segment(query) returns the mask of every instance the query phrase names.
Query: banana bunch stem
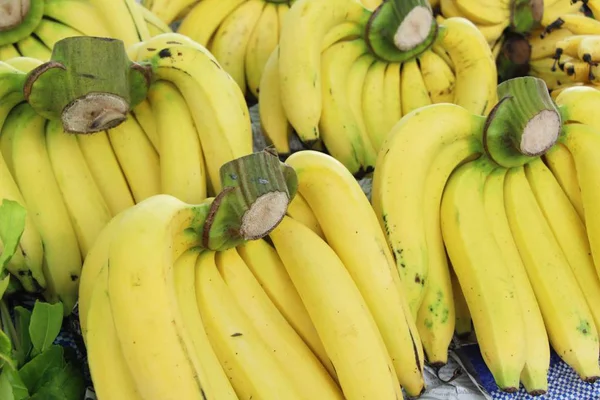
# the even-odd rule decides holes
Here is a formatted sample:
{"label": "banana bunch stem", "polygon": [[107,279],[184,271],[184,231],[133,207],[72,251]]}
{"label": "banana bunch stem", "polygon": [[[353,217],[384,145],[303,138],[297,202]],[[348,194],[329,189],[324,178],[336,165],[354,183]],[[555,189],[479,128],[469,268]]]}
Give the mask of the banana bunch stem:
{"label": "banana bunch stem", "polygon": [[497,89],[499,100],[487,118],[483,138],[483,144],[488,155],[498,164],[507,168],[522,166],[549,150],[557,141],[562,127],[561,116],[550,96],[544,81],[533,77],[525,77],[511,79],[500,84]]}
{"label": "banana bunch stem", "polygon": [[26,17],[29,12],[31,4],[31,0],[8,0],[3,6],[0,10],[0,32],[8,31],[20,25]]}
{"label": "banana bunch stem", "polygon": [[4,0],[0,9],[0,46],[17,42],[29,36],[37,26],[42,19],[45,1],[19,0]]}
{"label": "banana bunch stem", "polygon": [[297,188],[297,177],[293,168],[280,162],[279,158],[268,151],[264,151],[233,160],[223,165],[220,170],[220,175],[223,189],[213,201],[203,229],[203,246],[208,249],[215,250],[224,250],[236,246],[244,241],[262,238],[271,232],[281,221],[286,213],[288,205],[296,194]]}
{"label": "banana bunch stem", "polygon": [[525,33],[529,32],[541,22],[544,11],[544,0],[511,0],[510,4],[511,12],[511,29],[518,33]]}
{"label": "banana bunch stem", "polygon": [[431,46],[437,37],[438,26],[428,0],[389,0],[382,3],[372,14],[367,24],[366,38],[372,52],[377,56],[389,62],[403,62],[421,53]]}
{"label": "banana bunch stem", "polygon": [[125,120],[130,109],[145,98],[150,82],[150,69],[129,60],[122,41],[113,39],[79,36],[58,41],[54,47],[51,60],[34,69],[28,74],[24,89],[25,98],[39,114],[50,120],[61,119],[65,132],[76,133],[92,133],[116,127]]}

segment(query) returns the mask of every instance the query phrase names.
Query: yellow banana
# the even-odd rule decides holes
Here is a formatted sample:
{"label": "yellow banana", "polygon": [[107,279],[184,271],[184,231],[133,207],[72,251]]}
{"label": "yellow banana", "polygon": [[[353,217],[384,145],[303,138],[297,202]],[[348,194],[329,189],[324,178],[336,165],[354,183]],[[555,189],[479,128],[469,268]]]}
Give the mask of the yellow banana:
{"label": "yellow banana", "polygon": [[324,234],[321,228],[317,219],[312,210],[306,201],[300,193],[296,193],[293,199],[288,206],[287,211],[287,215],[299,222],[305,225],[322,238],[325,239]]}
{"label": "yellow banana", "polygon": [[446,62],[433,51],[428,50],[418,56],[418,63],[425,86],[432,103],[449,103],[454,101],[454,89],[456,82],[454,74]]}
{"label": "yellow banana", "polygon": [[527,39],[531,47],[531,54],[530,56],[531,60],[538,60],[544,58],[555,56],[557,44],[562,40],[574,36],[568,29],[561,29],[563,28],[554,30],[549,33],[542,36],[540,30],[533,31]]}
{"label": "yellow banana", "polygon": [[16,43],[15,42],[15,46],[18,50],[21,55],[38,59],[44,61],[48,61],[51,57],[51,47],[46,46],[41,40],[34,36],[30,35]]}
{"label": "yellow banana", "polygon": [[111,34],[110,36],[123,41],[125,48],[150,38],[150,32],[142,14],[136,3],[136,0],[88,0],[88,2],[96,8],[101,18]]}
{"label": "yellow banana", "polygon": [[461,287],[453,268],[449,268],[452,286],[453,298],[455,309],[455,333],[460,339],[468,337],[472,332],[472,321],[468,306]]}
{"label": "yellow banana", "polygon": [[511,15],[511,9],[508,1],[486,0],[453,0],[456,7],[463,15],[465,17],[479,25],[494,25],[502,23],[510,19]]}
{"label": "yellow banana", "polygon": [[156,116],[154,112],[151,107],[150,101],[146,98],[132,109],[133,116],[144,131],[144,132],[152,144],[156,152],[160,155],[159,150],[160,150],[159,137],[156,125]]}
{"label": "yellow banana", "polygon": [[73,28],[51,19],[43,18],[35,29],[34,33],[48,48],[52,49],[57,42],[68,37],[80,36],[84,36],[83,33]]}
{"label": "yellow banana", "polygon": [[544,154],[543,158],[548,167],[552,172],[577,212],[582,221],[585,219],[583,204],[574,161],[568,149],[562,143],[556,143],[549,151]]}
{"label": "yellow banana", "polygon": [[389,68],[393,70],[396,65],[395,71],[398,76],[397,86],[395,90],[399,99],[400,87],[400,72],[396,64],[390,64],[380,61],[374,59],[369,53],[363,56],[364,59],[358,60],[351,70],[356,70],[363,69],[362,76],[353,77],[348,79],[350,85],[353,85],[352,79],[356,81],[356,86],[360,82],[362,85],[362,92],[360,108],[354,111],[355,115],[358,115],[367,135],[367,139],[375,151],[379,150],[387,134],[395,122],[386,117],[385,109],[386,107],[384,95],[395,88],[386,88],[386,70]]}
{"label": "yellow banana", "polygon": [[13,58],[18,57],[21,55],[18,50],[15,44],[5,44],[7,45],[0,46],[0,61],[4,61]]}
{"label": "yellow banana", "polygon": [[430,97],[418,64],[417,59],[413,59],[403,63],[401,69],[401,94],[402,110],[405,115],[419,108],[432,104],[432,101]]}
{"label": "yellow banana", "polygon": [[112,36],[108,28],[99,12],[90,2],[75,0],[46,0],[44,3],[44,16],[51,20],[58,22],[71,28],[87,36],[108,37]]}
{"label": "yellow banana", "polygon": [[385,73],[384,90],[383,89],[384,109],[381,118],[382,120],[386,121],[387,130],[388,134],[392,128],[400,119],[403,114],[401,95],[400,91],[401,85],[401,74],[400,72],[401,64],[397,63],[392,63],[388,65]]}
{"label": "yellow banana", "polygon": [[259,95],[259,90],[262,74],[270,55],[277,46],[279,37],[279,24],[277,10],[279,5],[267,2],[264,7],[249,37],[245,52],[244,65],[247,89],[257,100]]}
{"label": "yellow banana", "polygon": [[140,13],[144,19],[147,25],[150,36],[156,36],[160,34],[165,33],[172,32],[172,30],[168,24],[164,22],[161,18],[151,11],[145,7],[140,3],[136,2],[137,7]]}
{"label": "yellow banana", "polygon": [[169,24],[175,21],[182,11],[193,5],[197,1],[193,0],[151,0],[151,4],[147,4],[148,9],[160,19],[164,23]]}
{"label": "yellow banana", "polygon": [[226,18],[229,15],[242,4],[247,0],[203,0],[194,5],[182,22],[178,29],[178,33],[189,37],[204,46],[208,46],[211,39]]}

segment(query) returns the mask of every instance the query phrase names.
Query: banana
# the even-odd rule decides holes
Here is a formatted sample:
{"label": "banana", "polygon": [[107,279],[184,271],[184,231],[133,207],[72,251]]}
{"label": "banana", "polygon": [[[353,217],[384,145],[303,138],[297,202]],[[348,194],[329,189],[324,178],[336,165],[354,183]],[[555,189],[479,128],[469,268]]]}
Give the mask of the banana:
{"label": "banana", "polygon": [[[376,60],[368,53],[361,56],[352,64],[348,73],[347,82],[347,92],[348,101],[357,124],[360,128],[360,132],[364,142],[369,148],[369,154],[373,157],[376,151],[375,147],[369,136],[366,124],[366,119],[370,115],[363,111],[363,106],[373,107],[376,113],[382,120],[383,116],[380,112],[382,103],[381,92],[376,92],[377,88],[382,89],[383,83],[371,78],[367,88],[365,79],[371,66]],[[369,97],[375,95],[375,97],[369,99],[374,103],[368,103],[363,100],[363,96]],[[374,165],[374,159],[368,163]]]}
{"label": "banana", "polygon": [[[235,249],[230,249],[216,254],[216,261],[218,269],[229,290],[236,302],[250,320],[257,332],[286,374],[291,377],[292,383],[303,398],[322,399],[343,399],[341,391],[318,359],[307,346],[274,305]],[[310,386],[305,384],[311,382]]]}
{"label": "banana", "polygon": [[94,390],[98,398],[108,398],[118,400],[142,400],[123,354],[113,319],[108,287],[109,264],[104,264],[94,280],[94,284],[91,288],[86,338],[86,347],[90,373],[94,383]]}
{"label": "banana", "polygon": [[[557,15],[553,18],[546,18],[546,11],[541,25],[547,26],[546,31],[552,30],[552,27],[566,29],[576,35],[595,35],[600,34],[600,21],[580,14],[565,14]],[[547,22],[543,21],[547,19]]]}
{"label": "banana", "polygon": [[71,27],[47,18],[43,18],[35,29],[34,33],[48,48],[52,49],[57,42],[63,39],[76,36],[84,36],[83,33]]}
{"label": "banana", "polygon": [[197,0],[152,0],[150,4],[146,5],[148,8],[155,16],[166,24],[169,24],[175,21],[182,11],[193,5]]}
{"label": "banana", "polygon": [[593,36],[588,36],[583,39],[579,45],[577,51],[577,56],[582,60],[587,63],[591,65],[596,65],[600,60],[600,37],[597,35]]}
{"label": "banana", "polygon": [[471,156],[473,147],[469,140],[461,139],[444,147],[435,158],[426,176],[424,192],[424,202],[423,206],[426,211],[424,216],[425,232],[428,254],[428,275],[423,300],[416,316],[417,324],[429,365],[441,366],[447,363],[448,348],[454,332],[456,319],[448,261],[445,249],[440,226],[440,213],[432,210],[439,210],[445,185],[453,170]]}
{"label": "banana", "polygon": [[302,141],[310,145],[319,139],[319,122],[322,110],[321,53],[321,47],[324,43],[327,32],[331,32],[334,27],[344,22],[361,22],[370,16],[370,12],[359,2],[355,0],[333,0],[325,2],[316,1],[298,0],[286,15],[286,22],[282,27],[279,44],[280,48],[279,68],[280,74],[281,100],[288,119]]}
{"label": "banana", "polygon": [[552,58],[545,58],[537,60],[531,60],[529,64],[530,68],[530,75],[537,77],[545,81],[547,88],[551,90],[567,83],[572,84],[571,80],[566,73],[555,66],[556,60]]}
{"label": "banana", "polygon": [[401,96],[402,110],[405,115],[416,109],[432,104],[432,101],[428,93],[428,89],[421,73],[417,59],[413,59],[403,63],[401,69]]}
{"label": "banana", "polygon": [[160,177],[161,177],[160,168],[159,157],[140,126],[131,115],[125,121],[107,132],[113,151],[126,178],[134,199],[136,203],[161,192]]}
{"label": "banana", "polygon": [[547,375],[550,363],[550,350],[547,333],[542,315],[524,265],[512,234],[506,214],[504,195],[504,185],[506,173],[506,169],[500,168],[492,172],[486,179],[483,194],[487,220],[491,227],[497,244],[502,248],[502,256],[511,278],[515,286],[516,294],[522,312],[525,331],[526,352],[524,368],[521,372],[520,379],[528,393],[534,395],[544,394],[548,388]]}
{"label": "banana", "polygon": [[288,206],[287,211],[287,215],[297,221],[302,223],[318,235],[323,239],[325,239],[324,234],[321,228],[317,219],[312,210],[306,201],[300,193],[296,193],[293,199]]}
{"label": "banana", "polygon": [[390,63],[387,68],[385,73],[383,94],[384,104],[383,114],[381,116],[382,120],[386,121],[387,131],[388,133],[392,128],[400,119],[403,114],[400,89],[401,85],[401,75],[400,71],[401,65],[400,63]]}
{"label": "banana", "polygon": [[440,0],[440,7],[441,15],[444,19],[454,17],[465,17],[461,10],[458,8],[455,0]]}
{"label": "banana", "polygon": [[160,150],[159,137],[156,125],[155,114],[151,107],[149,100],[146,98],[132,109],[133,116],[138,123],[142,128],[144,132],[152,144],[156,152],[160,155],[159,150]]}
{"label": "banana", "polygon": [[12,159],[15,173],[14,178],[22,194],[34,224],[42,239],[44,254],[43,268],[47,283],[46,297],[51,301],[61,300],[66,315],[70,314],[77,298],[77,290],[82,264],[82,260],[75,232],[51,165],[46,146],[45,135],[45,120],[40,116],[27,104],[23,104],[14,109],[22,123],[21,128],[12,140]]}
{"label": "banana", "polygon": [[557,45],[563,40],[574,36],[568,29],[561,29],[563,28],[554,30],[547,34],[542,35],[542,31],[538,30],[531,33],[527,39],[531,47],[531,51],[530,60],[537,60],[555,56]]}
{"label": "banana", "polygon": [[31,1],[27,3],[21,2],[12,2],[2,1],[3,10],[2,33],[0,40],[0,46],[14,43],[31,34],[39,22],[43,15],[44,1]]}
{"label": "banana", "polygon": [[88,0],[88,2],[96,8],[101,18],[111,34],[110,36],[123,41],[126,48],[137,43],[145,41],[150,38],[148,27],[141,12],[136,3],[136,0]]}
{"label": "banana", "polygon": [[503,23],[510,20],[511,16],[511,9],[508,1],[502,0],[453,0],[456,7],[464,16],[474,23],[481,25],[495,25]]}
{"label": "banana", "polygon": [[583,294],[594,319],[595,326],[600,328],[600,313],[595,306],[600,302],[600,278],[596,271],[584,223],[579,217],[575,209],[550,171],[540,159],[531,162],[525,166],[525,172],[534,195],[555,237],[559,243]]}
{"label": "banana", "polygon": [[458,338],[467,338],[472,332],[472,321],[468,306],[461,287],[453,268],[449,268],[453,295],[453,300],[455,308],[455,332]]}
{"label": "banana", "polygon": [[337,375],[305,307],[284,266],[277,252],[263,239],[255,241],[249,241],[237,247],[237,251],[276,307],[319,359],[332,377],[337,380]]}
{"label": "banana", "polygon": [[108,37],[112,36],[108,28],[99,14],[99,11],[90,3],[86,1],[72,0],[45,0],[44,7],[44,16],[48,19],[65,25],[87,36]]}
{"label": "banana", "polygon": [[[347,82],[352,65],[359,57],[368,51],[365,43],[361,38],[351,41],[338,42],[323,52],[321,61],[322,71],[322,102],[323,108],[319,123],[319,128],[322,139],[330,154],[343,163],[354,175],[374,166],[376,154],[365,134],[361,131],[361,127],[354,115],[348,97],[348,86]],[[280,75],[281,73],[281,56],[280,58]]]}
{"label": "banana", "polygon": [[441,207],[441,228],[448,253],[468,305],[483,359],[490,370],[498,387],[503,391],[514,392],[519,389],[519,376],[525,364],[526,348],[524,322],[519,302],[516,296],[508,295],[516,290],[514,282],[507,278],[510,273],[502,255],[502,250],[495,239],[493,230],[488,223],[484,204],[483,191],[487,177],[495,167],[487,158],[481,157],[460,167],[452,174],[444,191]]}
{"label": "banana", "polygon": [[[395,89],[396,93],[400,94],[400,71],[397,64],[390,64],[380,61],[374,59],[372,55],[367,53],[358,60],[352,68],[348,79],[349,85],[349,93],[353,92],[352,87],[357,86],[357,91],[362,90],[358,93],[361,103],[354,108],[354,113],[361,126],[365,133],[367,141],[372,147],[374,152],[379,150],[388,132],[396,121],[386,119],[384,94]],[[398,85],[394,88],[386,88],[386,72],[387,68],[395,70],[398,75]],[[350,94],[349,99],[358,96]],[[369,164],[374,166],[374,160]],[[359,76],[351,76],[356,73]]]}
{"label": "banana", "polygon": [[328,243],[345,266],[363,297],[378,327],[391,358],[400,384],[410,396],[419,396],[424,389],[422,345],[402,289],[398,273],[394,267],[394,261],[387,245],[385,236],[369,203],[360,186],[348,171],[333,157],[314,151],[304,151],[292,154],[285,162],[296,170],[298,181],[298,191],[306,200],[313,211],[322,228]]}
{"label": "banana", "polygon": [[456,82],[456,77],[446,62],[433,51],[427,50],[418,57],[417,62],[421,72],[422,78],[432,103],[451,103],[454,99],[454,89]]}
{"label": "banana", "polygon": [[[496,90],[497,84],[496,67],[490,48],[485,39],[474,24],[463,18],[448,18],[440,28],[441,31],[438,36],[439,45],[450,56],[456,78],[456,83],[454,93],[454,103],[465,108],[475,114],[480,115],[486,115],[497,102],[497,95]],[[403,103],[404,114],[408,113]]]}
{"label": "banana", "polygon": [[[450,144],[461,139],[475,138],[474,133],[482,130],[483,118],[475,116],[463,108],[452,104],[439,104],[429,106],[405,116],[397,123],[389,134],[379,154],[373,178],[372,195],[372,204],[394,255],[412,313],[415,319],[425,293],[425,285],[428,280],[428,272],[427,231],[434,227],[427,227],[424,222],[427,214],[438,210],[425,210],[425,184],[427,176],[436,157],[445,144]],[[474,148],[477,140],[473,140]],[[448,126],[454,127],[449,131]],[[433,125],[430,121],[437,121]]]}
{"label": "banana", "polygon": [[555,102],[559,106],[563,120],[571,122],[576,122],[589,125],[596,129],[600,129],[600,116],[596,111],[600,105],[600,90],[588,87],[574,87],[563,91],[556,97]]}
{"label": "banana", "polygon": [[509,169],[505,180],[505,206],[512,233],[527,271],[528,276],[534,291],[544,320],[550,343],[559,356],[578,373],[583,380],[596,380],[600,375],[598,364],[598,337],[593,318],[560,246],[537,203],[526,176],[523,167]]}
{"label": "banana", "polygon": [[127,181],[120,166],[117,158],[113,151],[107,132],[98,132],[90,135],[76,135],[78,144],[96,184],[102,195],[110,211],[113,216],[135,204],[135,202]]}
{"label": "banana", "polygon": [[266,3],[248,39],[248,43],[245,51],[244,66],[247,88],[254,97],[258,100],[261,78],[262,74],[269,57],[278,44],[279,36],[279,24],[277,10],[279,5],[272,3]]}
{"label": "banana", "polygon": [[13,58],[18,57],[21,55],[18,50],[14,44],[5,44],[7,45],[0,46],[0,61],[4,61]]}
{"label": "banana", "polygon": [[270,398],[303,399],[302,393],[292,383],[291,377],[280,365],[268,346],[254,327],[250,319],[236,302],[235,298],[220,275],[216,263],[214,252],[207,251],[201,254],[196,266],[196,290],[197,302],[208,336],[219,359],[238,397],[247,399],[254,398]]}
{"label": "banana", "polygon": [[573,82],[580,82],[585,83],[594,80],[595,78],[591,65],[583,61],[574,58],[564,57],[563,60],[558,64],[566,73]]}
{"label": "banana", "polygon": [[169,33],[173,31],[168,24],[164,22],[161,18],[138,2],[136,2],[137,7],[140,13],[144,19],[147,25],[150,36],[156,36],[163,33]]}
{"label": "banana", "polygon": [[210,51],[216,58],[225,71],[227,71],[236,82],[246,96],[247,93],[247,77],[245,67],[245,60],[247,56],[252,33],[260,19],[260,17],[266,4],[264,0],[248,0],[238,7],[228,16],[223,21],[211,42]]}
{"label": "banana", "polygon": [[490,43],[496,42],[500,38],[501,38],[503,34],[506,29],[510,24],[510,20],[506,20],[503,22],[498,24],[492,25],[478,25],[477,27],[484,37],[487,42]]}
{"label": "banana", "polygon": [[550,169],[577,212],[583,222],[585,218],[583,204],[574,161],[568,149],[562,143],[557,143],[548,151],[544,154],[543,158],[549,169]]}
{"label": "banana", "polygon": [[193,7],[183,20],[177,31],[181,34],[189,37],[204,46],[208,46],[216,32],[228,16],[247,0],[203,0],[194,5]]}
{"label": "banana", "polygon": [[21,55],[38,59],[44,61],[50,60],[52,51],[50,47],[45,44],[38,38],[35,36],[31,35],[14,44],[18,50]]}
{"label": "banana", "polygon": [[279,32],[285,20],[285,16],[286,16],[290,9],[290,5],[289,2],[283,2],[285,3],[281,3],[277,4],[277,8],[279,27]]}
{"label": "banana", "polygon": [[41,60],[30,57],[20,56],[22,57],[18,57],[6,60],[5,63],[22,72],[27,73],[41,65],[43,63]]}
{"label": "banana", "polygon": [[578,50],[580,45],[584,38],[589,37],[593,37],[593,35],[572,35],[566,37],[561,40],[556,42],[555,47],[555,51],[554,56],[558,61],[563,54],[570,57],[578,57]]}
{"label": "banana", "polygon": [[287,120],[284,109],[281,103],[279,81],[279,65],[278,58],[280,48],[276,47],[270,56],[264,68],[260,83],[260,90],[258,94],[259,106],[258,105],[261,130],[269,143],[273,145],[279,154],[286,155],[290,153],[289,137],[293,134],[291,127]]}
{"label": "banana", "polygon": [[78,145],[75,135],[64,133],[60,120],[51,120],[46,123],[46,147],[55,178],[70,216],[74,231],[77,237],[81,254],[84,259],[99,233],[110,220],[112,216],[108,207],[93,179],[84,157]]}
{"label": "banana", "polygon": [[[310,229],[288,217],[284,217],[278,226],[271,232],[270,237],[304,303],[327,352],[335,368],[345,399],[352,400],[371,398],[383,400],[403,398],[399,383],[391,360],[376,324],[349,272],[334,251]],[[336,282],[336,286],[331,286],[330,282]]]}
{"label": "banana", "polygon": [[559,18],[577,16],[581,16],[585,15],[581,11],[581,4],[577,1],[565,1],[557,0],[550,4],[546,1],[544,1],[544,5],[542,18],[540,22],[541,25],[547,27],[551,25]]}
{"label": "banana", "polygon": [[[143,59],[150,59],[154,66],[155,78],[172,82],[180,91],[189,107],[200,138],[209,179],[207,185],[213,189],[213,193],[219,193],[221,188],[219,169],[225,163],[239,157],[252,153],[252,129],[246,104],[241,102],[241,90],[206,49],[197,45],[173,45],[167,49],[153,48],[153,52],[138,55]],[[146,46],[151,46],[153,40],[146,41]],[[160,40],[160,35],[152,39]]]}
{"label": "banana", "polygon": [[358,23],[350,21],[346,21],[338,24],[334,26],[328,31],[327,31],[323,37],[321,45],[321,52],[341,41],[355,39],[361,36],[363,30],[362,26]]}
{"label": "banana", "polygon": [[[203,154],[198,134],[191,114],[184,98],[177,88],[171,83],[159,80],[153,83],[148,92],[148,97],[153,113],[155,113],[156,127],[159,139],[160,169],[160,178],[161,192],[176,197],[185,202],[192,204],[198,204],[206,198],[206,180]],[[174,134],[176,128],[177,135]]]}

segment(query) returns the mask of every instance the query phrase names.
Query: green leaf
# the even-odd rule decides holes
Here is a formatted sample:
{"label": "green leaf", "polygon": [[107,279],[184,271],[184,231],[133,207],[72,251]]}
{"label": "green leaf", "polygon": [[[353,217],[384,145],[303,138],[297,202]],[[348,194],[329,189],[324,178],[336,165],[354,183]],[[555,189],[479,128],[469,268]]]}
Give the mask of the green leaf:
{"label": "green leaf", "polygon": [[33,310],[29,327],[29,332],[33,346],[37,353],[42,353],[50,347],[59,333],[62,325],[63,317],[63,307],[61,303],[52,304],[36,301]]}
{"label": "green leaf", "polygon": [[[9,285],[10,281],[11,275],[7,273],[5,277],[0,280],[0,299],[3,297]],[[1,258],[1,254],[0,256]]]}
{"label": "green leaf", "polygon": [[15,369],[15,364],[12,358],[12,344],[9,337],[3,332],[5,331],[0,330],[0,366],[5,367],[8,365],[9,368]]}
{"label": "green leaf", "polygon": [[25,385],[29,391],[29,393],[36,393],[47,382],[51,380],[53,376],[59,374],[65,365],[63,347],[56,345],[52,345],[42,353],[36,356],[22,367],[19,371],[19,373]]}
{"label": "green leaf", "polygon": [[17,334],[20,343],[20,347],[18,351],[14,353],[18,366],[20,367],[24,364],[28,357],[32,348],[31,338],[29,333],[29,329],[31,317],[31,311],[21,306],[16,306],[14,310],[15,314],[15,322]]}
{"label": "green leaf", "polygon": [[0,398],[4,400],[4,399],[9,400],[15,400],[15,397],[13,393],[13,389],[11,384],[5,372],[11,370],[7,368],[5,368],[0,376]]}
{"label": "green leaf", "polygon": [[[10,385],[11,389],[11,393],[14,400],[20,400],[29,399],[29,393],[19,374],[16,370],[8,369],[3,369],[1,376],[0,377],[0,381],[6,380]],[[0,396],[1,399],[5,398]]]}
{"label": "green leaf", "polygon": [[31,400],[81,400],[85,393],[85,384],[81,370],[77,368],[72,364],[68,363],[57,373],[52,376],[31,398]]}
{"label": "green leaf", "polygon": [[14,254],[16,250],[25,227],[26,215],[26,209],[18,203],[12,200],[4,199],[0,205],[0,218],[3,222],[0,225],[0,241],[2,242],[4,250],[0,254],[0,273],[6,264]]}

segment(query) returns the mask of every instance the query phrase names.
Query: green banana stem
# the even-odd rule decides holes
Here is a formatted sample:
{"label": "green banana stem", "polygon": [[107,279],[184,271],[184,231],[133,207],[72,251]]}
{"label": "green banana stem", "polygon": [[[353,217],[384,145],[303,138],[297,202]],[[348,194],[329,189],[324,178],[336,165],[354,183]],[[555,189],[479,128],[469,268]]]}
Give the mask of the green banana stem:
{"label": "green banana stem", "polygon": [[438,26],[428,0],[385,0],[378,8],[374,10],[366,26],[366,41],[372,53],[380,59],[390,62],[403,62],[419,55],[431,46],[437,37]]}
{"label": "green banana stem", "polygon": [[28,74],[24,89],[24,97],[39,114],[50,120],[61,119],[65,132],[87,134],[114,128],[125,120],[130,109],[145,99],[150,82],[150,69],[129,60],[122,41],[114,39],[81,36],[64,39],[55,44],[51,60],[34,69]]}
{"label": "green banana stem", "polygon": [[297,192],[297,177],[295,171],[289,166],[281,162],[277,156],[268,151],[264,151],[239,158],[223,165],[220,170],[220,176],[223,189],[213,200],[203,228],[203,247],[213,250],[221,250],[237,246],[244,241],[259,239],[269,234],[279,223],[287,212],[287,207]]}
{"label": "green banana stem", "polygon": [[543,0],[511,0],[510,4],[511,10],[511,30],[518,33],[528,33],[539,25],[542,19],[544,10],[544,4]]}
{"label": "green banana stem", "polygon": [[0,46],[17,42],[29,36],[35,29],[43,17],[44,5],[44,1],[32,0],[4,0],[0,9]]}
{"label": "green banana stem", "polygon": [[529,63],[531,56],[531,46],[526,38],[519,34],[511,32],[505,33],[505,40],[496,62],[499,81],[502,82],[512,78],[526,76],[529,71]]}
{"label": "green banana stem", "polygon": [[499,165],[507,168],[521,166],[542,155],[556,143],[562,128],[562,121],[561,114],[549,95],[548,89],[544,81],[538,78],[530,77],[519,77],[504,82],[497,86],[499,101],[487,118],[483,138],[483,143],[486,153]]}

